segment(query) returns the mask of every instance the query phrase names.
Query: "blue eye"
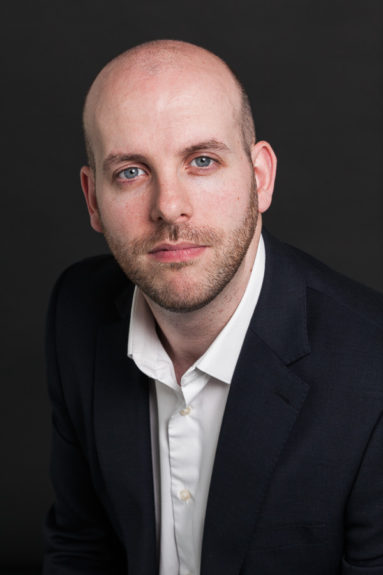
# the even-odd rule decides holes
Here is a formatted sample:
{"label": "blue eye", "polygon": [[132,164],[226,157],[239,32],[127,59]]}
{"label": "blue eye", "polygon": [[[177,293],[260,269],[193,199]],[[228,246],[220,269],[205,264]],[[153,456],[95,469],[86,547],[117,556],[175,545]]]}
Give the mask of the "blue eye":
{"label": "blue eye", "polygon": [[141,168],[135,167],[130,167],[126,169],[119,172],[118,176],[122,179],[126,179],[130,180],[135,178],[146,173]]}
{"label": "blue eye", "polygon": [[214,161],[213,159],[207,156],[201,156],[194,158],[191,163],[194,166],[200,168],[205,168],[210,166]]}

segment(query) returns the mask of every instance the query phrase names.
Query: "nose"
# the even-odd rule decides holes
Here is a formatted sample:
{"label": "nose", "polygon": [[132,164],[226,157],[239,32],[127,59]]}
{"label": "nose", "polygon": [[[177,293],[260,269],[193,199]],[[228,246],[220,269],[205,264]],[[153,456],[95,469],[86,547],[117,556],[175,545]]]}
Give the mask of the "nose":
{"label": "nose", "polygon": [[176,177],[156,177],[154,183],[151,210],[150,214],[152,221],[159,222],[163,222],[171,224],[180,223],[188,221],[192,215],[192,206],[189,194],[185,187],[185,183],[181,181]]}

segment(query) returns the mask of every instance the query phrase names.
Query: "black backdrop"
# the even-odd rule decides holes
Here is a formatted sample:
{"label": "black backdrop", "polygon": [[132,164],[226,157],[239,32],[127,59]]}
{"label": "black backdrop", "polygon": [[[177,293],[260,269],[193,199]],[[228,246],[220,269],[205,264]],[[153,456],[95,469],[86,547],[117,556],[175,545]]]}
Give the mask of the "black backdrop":
{"label": "black backdrop", "polygon": [[176,38],[199,43],[221,55],[236,70],[250,92],[259,138],[270,140],[280,158],[275,201],[265,220],[271,232],[324,260],[334,268],[377,289],[383,289],[382,185],[381,50],[382,24],[379,0],[237,0],[233,2],[184,2],[177,0],[142,0],[138,5],[127,0],[3,1],[0,10],[3,98],[1,128],[3,166],[1,171],[2,239],[2,377],[1,381],[0,570],[4,573],[37,569],[41,560],[41,522],[52,497],[48,476],[49,432],[49,411],[44,378],[42,333],[47,300],[53,283],[59,272],[74,260],[105,250],[103,240],[90,230],[77,174],[84,157],[80,125],[82,101],[90,82],[103,64],[121,51],[137,43],[154,38]]}

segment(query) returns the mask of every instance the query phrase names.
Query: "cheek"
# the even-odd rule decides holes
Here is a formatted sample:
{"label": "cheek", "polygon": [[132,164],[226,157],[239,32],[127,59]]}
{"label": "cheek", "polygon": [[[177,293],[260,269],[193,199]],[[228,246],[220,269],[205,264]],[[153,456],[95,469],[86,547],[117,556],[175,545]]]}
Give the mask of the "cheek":
{"label": "cheek", "polygon": [[228,223],[229,227],[231,223],[243,218],[244,214],[248,211],[249,207],[250,194],[254,193],[252,182],[250,178],[246,178],[241,175],[233,176],[220,179],[212,185],[206,186],[201,204],[205,206],[205,214],[215,214],[217,218]]}
{"label": "cheek", "polygon": [[142,232],[145,219],[142,202],[129,202],[121,196],[112,199],[104,196],[99,200],[99,211],[103,227],[109,233],[115,236],[125,237],[127,239],[133,238]]}

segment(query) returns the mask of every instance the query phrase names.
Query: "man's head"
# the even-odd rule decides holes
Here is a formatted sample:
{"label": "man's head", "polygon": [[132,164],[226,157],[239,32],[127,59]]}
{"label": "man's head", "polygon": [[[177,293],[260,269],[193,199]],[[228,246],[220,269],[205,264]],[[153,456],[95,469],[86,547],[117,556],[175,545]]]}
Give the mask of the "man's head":
{"label": "man's head", "polygon": [[95,168],[94,155],[91,134],[92,117],[95,104],[100,96],[103,88],[115,71],[128,70],[131,65],[136,66],[153,75],[160,74],[167,69],[175,69],[190,65],[192,58],[197,56],[200,64],[210,64],[231,78],[231,83],[238,96],[238,123],[241,128],[245,150],[250,154],[250,150],[256,139],[254,122],[250,102],[246,91],[234,73],[222,59],[203,48],[185,42],[169,40],[157,40],[136,46],[117,56],[103,68],[88,92],[83,112],[83,127],[85,143],[89,166]]}
{"label": "man's head", "polygon": [[260,232],[258,213],[266,210],[271,202],[276,162],[271,147],[265,142],[255,143],[255,132],[248,100],[238,81],[224,62],[212,53],[191,44],[173,41],[158,41],[136,47],[117,57],[100,72],[88,94],[84,111],[84,126],[90,165],[81,169],[82,184],[93,228],[104,233],[112,252],[130,279],[142,288],[147,297],[164,308],[177,311],[190,311],[202,307],[239,281],[244,282],[244,277],[255,256]]}

